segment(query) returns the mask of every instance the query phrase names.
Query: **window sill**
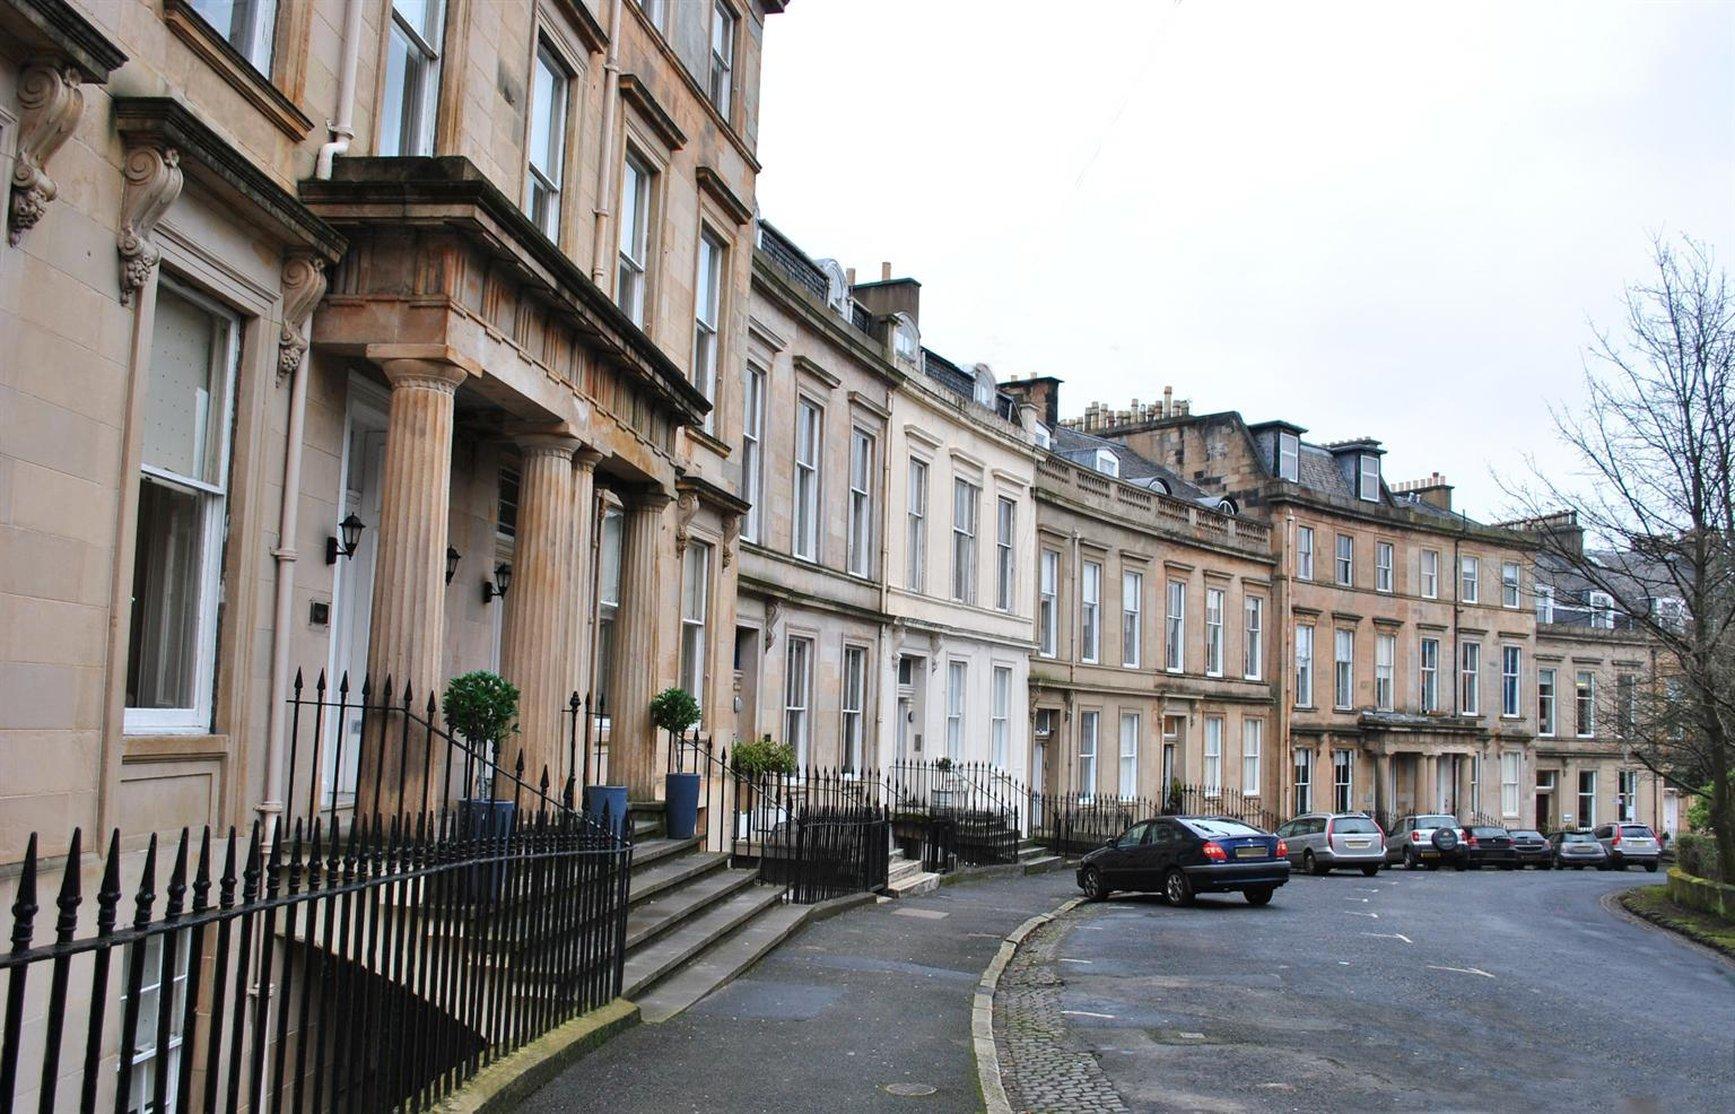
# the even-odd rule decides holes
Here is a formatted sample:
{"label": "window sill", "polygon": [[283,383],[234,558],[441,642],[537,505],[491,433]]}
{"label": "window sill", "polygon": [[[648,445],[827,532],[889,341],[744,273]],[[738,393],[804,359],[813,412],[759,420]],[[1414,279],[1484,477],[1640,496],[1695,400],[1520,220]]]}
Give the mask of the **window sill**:
{"label": "window sill", "polygon": [[298,141],[306,138],[313,128],[313,121],[264,74],[259,71],[231,44],[200,17],[186,0],[164,0],[164,20],[173,34],[184,42],[216,71],[219,76],[259,110],[270,122],[291,139]]}

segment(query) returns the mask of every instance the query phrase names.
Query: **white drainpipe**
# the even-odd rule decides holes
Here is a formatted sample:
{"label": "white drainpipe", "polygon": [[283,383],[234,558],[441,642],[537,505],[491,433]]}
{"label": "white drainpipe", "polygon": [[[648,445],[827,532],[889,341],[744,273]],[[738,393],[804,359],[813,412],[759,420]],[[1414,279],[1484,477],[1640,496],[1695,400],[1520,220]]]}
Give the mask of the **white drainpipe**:
{"label": "white drainpipe", "polygon": [[[308,387],[308,356],[304,354],[293,372],[287,428],[283,488],[277,546],[271,554],[276,561],[270,695],[267,726],[268,752],[263,800],[257,809],[266,823],[285,812],[284,794],[287,704],[290,684],[289,638],[292,624],[300,484]],[[305,327],[311,333],[311,319]]]}
{"label": "white drainpipe", "polygon": [[353,121],[356,75],[361,47],[361,32],[364,0],[346,0],[342,52],[339,71],[338,93],[335,117],[328,126],[331,139],[319,149],[314,176],[319,179],[330,179],[335,158],[347,152],[354,134]]}
{"label": "white drainpipe", "polygon": [[598,165],[597,202],[593,227],[592,282],[606,290],[608,237],[613,206],[614,175],[612,155],[619,112],[619,44],[622,28],[622,0],[611,0],[610,35],[604,73],[605,93],[601,154]]}

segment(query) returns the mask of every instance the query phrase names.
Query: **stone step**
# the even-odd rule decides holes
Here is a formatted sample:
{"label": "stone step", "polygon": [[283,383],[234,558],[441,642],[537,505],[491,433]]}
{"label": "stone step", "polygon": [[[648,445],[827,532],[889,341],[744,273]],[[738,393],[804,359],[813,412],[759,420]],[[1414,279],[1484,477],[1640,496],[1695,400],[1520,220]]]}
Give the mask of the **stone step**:
{"label": "stone step", "polygon": [[632,906],[628,917],[626,946],[629,953],[756,881],[757,870],[721,869],[703,874],[689,881],[666,889],[655,897]]}
{"label": "stone step", "polygon": [[689,850],[662,858],[641,869],[634,868],[629,883],[629,905],[635,906],[668,890],[726,866],[728,855]]}
{"label": "stone step", "polygon": [[1031,843],[1024,843],[1019,846],[1017,856],[1020,861],[1028,861],[1048,855],[1049,851],[1039,844]]}
{"label": "stone step", "polygon": [[887,888],[890,895],[897,898],[915,896],[934,891],[940,884],[940,874],[932,872],[919,871],[894,881],[890,882]]}
{"label": "stone step", "polygon": [[1047,854],[1042,856],[1028,859],[1020,859],[1023,874],[1029,875],[1064,869],[1066,864],[1062,857],[1054,854]]}
{"label": "stone step", "polygon": [[658,1024],[676,1015],[747,970],[796,931],[806,920],[810,907],[779,903],[776,889],[765,887],[771,900],[728,936],[646,994],[633,998],[640,1007],[642,1021]]}
{"label": "stone step", "polygon": [[781,903],[783,889],[773,886],[754,886],[740,890],[715,903],[698,915],[689,918],[670,931],[627,955],[624,967],[621,996],[642,1003],[643,996],[661,981],[676,973],[735,931]]}
{"label": "stone step", "polygon": [[922,873],[922,864],[918,861],[905,859],[891,861],[888,867],[887,884],[894,883],[915,874]]}
{"label": "stone step", "polygon": [[635,870],[649,865],[660,860],[697,847],[700,841],[696,838],[685,840],[675,840],[664,838],[654,838],[632,844],[631,865]]}

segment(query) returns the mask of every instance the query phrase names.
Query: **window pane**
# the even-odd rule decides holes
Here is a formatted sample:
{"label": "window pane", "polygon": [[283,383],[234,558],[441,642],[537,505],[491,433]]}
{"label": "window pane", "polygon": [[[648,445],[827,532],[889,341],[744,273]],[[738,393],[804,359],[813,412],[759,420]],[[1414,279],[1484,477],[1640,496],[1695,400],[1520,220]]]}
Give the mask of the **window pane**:
{"label": "window pane", "polygon": [[193,708],[196,702],[197,645],[203,565],[205,517],[201,495],[145,477],[140,486],[127,686],[128,708]]}
{"label": "window pane", "polygon": [[142,457],[145,464],[201,483],[221,484],[221,434],[227,419],[227,360],[231,323],[165,286],[159,290],[144,418]]}

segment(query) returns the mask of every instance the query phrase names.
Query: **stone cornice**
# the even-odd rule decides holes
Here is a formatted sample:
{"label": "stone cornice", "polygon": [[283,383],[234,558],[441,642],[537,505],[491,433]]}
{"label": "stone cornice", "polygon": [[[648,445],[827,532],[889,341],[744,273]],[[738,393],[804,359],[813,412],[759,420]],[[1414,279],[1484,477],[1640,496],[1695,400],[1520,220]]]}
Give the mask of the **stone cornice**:
{"label": "stone cornice", "polygon": [[674,119],[656,100],[643,80],[633,73],[622,73],[618,79],[621,98],[636,110],[647,125],[671,150],[678,150],[686,144],[687,138]]}
{"label": "stone cornice", "polygon": [[0,30],[8,32],[19,41],[38,50],[50,50],[62,54],[79,69],[83,80],[95,84],[106,84],[111,72],[128,61],[125,52],[65,0],[0,0]]}
{"label": "stone cornice", "polygon": [[701,165],[696,168],[696,178],[698,186],[703,193],[712,198],[725,213],[739,225],[748,224],[753,218],[753,208],[736,195],[719,173],[710,166]]}

